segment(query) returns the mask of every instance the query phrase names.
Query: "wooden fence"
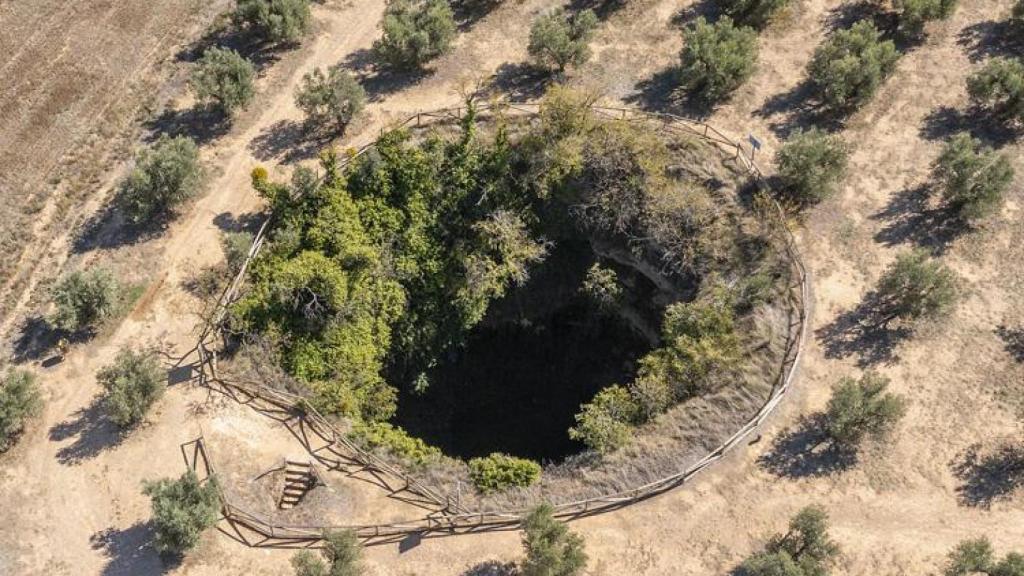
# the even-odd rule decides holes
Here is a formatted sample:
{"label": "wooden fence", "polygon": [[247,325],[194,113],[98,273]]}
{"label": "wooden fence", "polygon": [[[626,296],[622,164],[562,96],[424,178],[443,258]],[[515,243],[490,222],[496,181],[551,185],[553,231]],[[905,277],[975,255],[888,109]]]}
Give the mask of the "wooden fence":
{"label": "wooden fence", "polygon": [[[279,524],[234,504],[221,492],[224,516],[233,538],[250,546],[287,547],[306,547],[318,545],[325,530],[350,529],[368,543],[392,542],[410,537],[426,537],[518,528],[527,510],[475,512],[460,509],[458,505],[372,453],[356,445],[299,397],[255,382],[230,381],[219,376],[213,342],[221,331],[227,308],[236,298],[250,262],[260,251],[273,214],[262,225],[237,276],[224,291],[209,324],[202,333],[198,346],[202,382],[243,402],[256,404],[264,413],[281,415],[280,420],[295,423],[299,430],[293,431],[320,462],[333,470],[350,463],[361,467],[394,495],[408,494],[411,501],[433,510],[424,517],[403,522],[344,526],[307,526]],[[687,482],[736,448],[774,412],[791,387],[801,355],[808,324],[809,278],[781,207],[772,201],[773,219],[793,272],[786,296],[790,316],[783,358],[770,395],[755,415],[720,445],[693,464],[669,476],[623,491],[554,506],[556,518],[567,520],[608,512],[669,491]],[[642,112],[625,108],[593,107],[595,113],[607,118],[653,122],[668,133],[695,136],[714,144],[742,166],[762,189],[768,188],[750,150],[709,125],[670,114]],[[461,107],[413,115],[395,127],[421,126],[462,120],[465,109]],[[202,438],[195,441],[194,457],[185,459],[203,479],[216,473]],[[480,117],[500,113],[506,115],[529,115],[538,113],[538,104],[514,104],[497,106],[483,105],[475,110]],[[373,147],[372,142],[347,157],[341,168]],[[321,442],[319,446],[310,441],[310,435]]]}

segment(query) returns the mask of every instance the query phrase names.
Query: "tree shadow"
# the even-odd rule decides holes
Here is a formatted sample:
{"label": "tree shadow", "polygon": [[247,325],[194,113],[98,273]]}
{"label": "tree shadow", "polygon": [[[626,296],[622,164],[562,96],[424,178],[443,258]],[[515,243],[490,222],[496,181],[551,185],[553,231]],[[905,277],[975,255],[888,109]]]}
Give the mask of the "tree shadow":
{"label": "tree shadow", "polygon": [[708,22],[713,23],[721,17],[722,12],[718,3],[714,0],[700,0],[681,9],[672,16],[671,23],[674,27],[681,28],[703,16]]}
{"label": "tree shadow", "polygon": [[567,5],[567,10],[572,13],[577,13],[588,9],[592,10],[600,21],[604,21],[627,4],[627,0],[573,0]]}
{"label": "tree shadow", "polygon": [[688,89],[680,84],[680,78],[679,69],[674,66],[658,72],[649,78],[639,81],[636,85],[636,92],[626,97],[626,101],[646,111],[669,113],[696,119],[706,119],[713,113],[715,108],[721,102],[710,102],[700,97],[697,91]]}
{"label": "tree shadow", "polygon": [[152,545],[153,529],[149,522],[140,522],[124,529],[108,528],[90,535],[90,544],[93,550],[102,550],[108,561],[101,572],[102,576],[154,576],[164,574],[179,563],[177,559],[161,557]]}
{"label": "tree shadow", "polygon": [[1024,363],[1024,328],[1019,328],[1011,329],[1004,325],[1000,325],[996,330],[996,333],[1004,343],[1005,349],[1015,361]]}
{"label": "tree shadow", "polygon": [[489,560],[475,565],[460,574],[460,576],[513,576],[519,573],[514,562],[502,562],[495,560]]}
{"label": "tree shadow", "polygon": [[859,367],[867,367],[882,363],[891,363],[897,358],[896,349],[899,343],[911,335],[912,329],[908,326],[902,324],[894,326],[884,318],[881,303],[877,292],[871,291],[858,306],[839,315],[832,323],[817,330],[816,335],[823,345],[826,357],[832,359],[845,358],[855,354],[859,356],[857,363]]}
{"label": "tree shadow", "polygon": [[453,0],[450,4],[452,8],[455,20],[459,32],[464,33],[469,31],[480,21],[501,5],[501,0]]}
{"label": "tree shadow", "polygon": [[72,443],[59,449],[56,455],[58,462],[64,465],[71,466],[80,464],[84,461],[96,457],[101,453],[120,444],[124,437],[122,431],[105,416],[102,396],[97,395],[89,405],[76,411],[71,418],[53,426],[49,431],[49,441],[60,442],[74,438]]}
{"label": "tree shadow", "polygon": [[484,96],[488,94],[502,93],[512,102],[527,102],[540,98],[554,81],[554,76],[548,71],[534,66],[527,62],[511,63],[507,62],[500,65],[483,90],[487,94],[478,94],[478,96]]}
{"label": "tree shadow", "polygon": [[26,319],[22,325],[12,345],[13,359],[17,363],[39,360],[55,348],[60,338],[68,336],[66,332],[56,328],[44,317],[40,315],[35,315]]}
{"label": "tree shadow", "polygon": [[931,196],[930,185],[922,185],[898,192],[883,210],[871,216],[873,220],[885,222],[884,226],[873,236],[876,241],[890,247],[908,242],[931,251],[935,255],[940,255],[946,252],[953,241],[971,231],[972,227],[945,206],[935,206],[930,202]]}
{"label": "tree shadow", "polygon": [[225,232],[247,232],[256,233],[266,218],[266,214],[262,212],[248,212],[237,215],[231,212],[223,212],[214,217],[213,222],[219,229]]}
{"label": "tree shadow", "polygon": [[391,94],[413,86],[433,74],[431,70],[393,70],[376,64],[372,49],[364,48],[351,53],[341,62],[340,66],[350,69],[359,77],[360,82],[366,93],[368,102],[377,102]]}
{"label": "tree shadow", "polygon": [[200,146],[207,144],[223,136],[229,132],[231,125],[231,118],[219,110],[200,105],[196,105],[190,108],[179,110],[167,108],[157,116],[146,121],[143,125],[146,130],[145,142],[152,143],[164,135],[171,137],[185,136],[193,140]]}
{"label": "tree shadow", "polygon": [[795,427],[782,434],[773,444],[771,450],[758,458],[758,464],[765,470],[777,476],[793,479],[826,476],[845,471],[857,463],[857,451],[842,448],[829,440],[826,434],[823,414],[817,414],[809,417],[802,418]]}
{"label": "tree shadow", "polygon": [[1000,147],[1013,142],[1021,135],[1022,130],[1008,125],[1003,120],[984,110],[975,107],[965,112],[949,106],[940,106],[927,115],[919,132],[922,138],[934,141],[945,141],[957,133],[966,132],[973,136],[994,147]]}
{"label": "tree shadow", "polygon": [[1015,30],[1012,23],[1007,20],[996,21],[992,20],[975,23],[966,27],[958,34],[957,43],[962,46],[972,62],[977,62],[992,57],[1012,55],[1019,53],[1024,47],[1024,34]]}
{"label": "tree shadow", "polygon": [[264,130],[248,144],[248,148],[258,160],[265,161],[280,158],[282,163],[289,164],[313,157],[334,138],[335,134],[331,134],[308,130],[306,126],[301,123],[287,120],[280,120]]}
{"label": "tree shadow", "polygon": [[134,225],[126,220],[118,207],[115,199],[88,219],[74,239],[71,246],[73,254],[81,254],[100,249],[114,249],[138,244],[159,237],[173,218],[172,214],[157,216],[144,223]]}
{"label": "tree shadow", "polygon": [[861,0],[850,2],[845,2],[828,11],[825,21],[825,30],[829,33],[848,28],[860,20],[869,19],[878,27],[887,23],[875,4],[869,1]]}
{"label": "tree shadow", "polygon": [[829,132],[836,132],[844,128],[844,121],[848,114],[844,112],[834,113],[829,111],[816,101],[814,84],[806,78],[788,90],[766,98],[761,107],[754,111],[754,115],[765,119],[781,115],[779,119],[769,123],[769,127],[776,136],[784,139],[797,129],[808,129],[814,126]]}
{"label": "tree shadow", "polygon": [[962,482],[957,489],[959,503],[966,506],[988,508],[995,502],[1009,498],[1017,489],[1024,486],[1024,445],[1005,443],[991,451],[984,451],[979,444],[972,445],[957,461],[951,464],[954,475]]}

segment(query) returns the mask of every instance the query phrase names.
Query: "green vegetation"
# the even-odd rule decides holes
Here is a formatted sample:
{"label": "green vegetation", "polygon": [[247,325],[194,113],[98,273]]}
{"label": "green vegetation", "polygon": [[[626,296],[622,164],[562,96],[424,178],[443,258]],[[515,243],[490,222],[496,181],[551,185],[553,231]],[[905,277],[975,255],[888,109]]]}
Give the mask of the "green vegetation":
{"label": "green vegetation", "polygon": [[803,509],[791,519],[788,531],[784,534],[778,534],[770,539],[763,550],[749,557],[741,566],[740,573],[746,576],[826,576],[839,555],[839,547],[828,535],[828,519],[826,513],[820,507],[810,506]]}
{"label": "green vegetation", "polygon": [[536,18],[531,28],[528,47],[528,53],[538,66],[546,68],[553,68],[562,73],[568,66],[579,67],[591,56],[588,43],[598,22],[597,18],[592,10],[584,10],[572,16],[567,16],[562,8]]}
{"label": "green vegetation", "polygon": [[118,353],[112,364],[100,370],[97,374],[97,380],[105,390],[104,407],[110,419],[121,427],[129,427],[140,423],[154,403],[162,396],[166,388],[166,375],[155,355],[149,351],[137,351],[126,347]]}
{"label": "green vegetation", "polygon": [[329,69],[326,75],[319,67],[304,76],[302,85],[298,89],[295,96],[296,106],[305,114],[307,125],[316,128],[325,127],[328,131],[337,132],[343,130],[363,108],[366,102],[366,94],[361,84],[348,72],[340,68],[335,67]]}
{"label": "green vegetation", "polygon": [[881,34],[869,20],[863,20],[854,24],[851,28],[838,31],[816,50],[809,67],[810,79],[823,106],[832,113],[845,113],[863,104],[873,96],[887,77],[894,71],[899,55],[893,42],[881,39]]}
{"label": "green vegetation", "polygon": [[227,232],[221,235],[220,242],[225,258],[228,274],[236,274],[241,268],[245,261],[252,246],[254,236],[251,232],[240,231],[238,232]]}
{"label": "green vegetation", "polygon": [[1024,554],[1013,552],[1008,553],[1001,559],[997,559],[990,541],[985,537],[963,541],[950,553],[947,565],[944,571],[945,576],[966,576],[974,574],[982,574],[988,576],[1024,576]]}
{"label": "green vegetation", "polygon": [[0,453],[9,449],[14,443],[17,437],[23,430],[27,419],[37,416],[42,407],[42,402],[39,387],[32,373],[22,370],[9,370],[0,381]]}
{"label": "green vegetation", "polygon": [[842,378],[834,388],[826,410],[826,432],[831,440],[841,446],[854,449],[868,436],[881,440],[906,413],[906,402],[902,397],[886,392],[890,380],[873,372],[865,372],[859,381],[849,377]]}
{"label": "green vegetation", "polygon": [[157,481],[144,483],[143,493],[151,498],[155,536],[154,543],[157,550],[162,553],[173,554],[181,554],[196,546],[203,531],[214,525],[218,518],[220,510],[220,503],[216,481],[214,477],[201,484],[194,472],[190,470],[178,479],[165,478]]}
{"label": "green vegetation", "polygon": [[311,550],[304,550],[296,554],[291,561],[296,576],[360,576],[366,573],[362,561],[362,547],[355,533],[351,530],[327,532],[324,536],[324,546],[319,555]]}
{"label": "green vegetation", "polygon": [[968,92],[973,103],[978,107],[987,109],[1000,119],[1008,124],[1024,124],[1024,59],[993,58],[980,70],[967,79]]}
{"label": "green vegetation", "polygon": [[394,69],[405,70],[422,68],[427,62],[449,51],[457,31],[452,10],[448,2],[444,0],[389,0],[381,26],[384,35],[373,44],[373,50],[377,60],[380,64]]}
{"label": "green vegetation", "polygon": [[954,272],[940,262],[932,259],[923,251],[916,250],[900,254],[896,259],[885,271],[879,281],[877,290],[879,319],[884,323],[897,319],[911,322],[926,319],[936,319],[949,314],[954,307],[959,297],[958,278]]}
{"label": "green vegetation", "polygon": [[896,11],[900,28],[910,34],[916,35],[921,33],[926,23],[935,20],[946,19],[951,16],[957,6],[958,0],[891,0]]}
{"label": "green vegetation", "polygon": [[171,215],[175,209],[199,192],[203,179],[203,171],[199,161],[199,151],[194,141],[185,136],[171,137],[163,135],[152,148],[141,152],[136,158],[135,167],[130,174],[121,184],[116,203],[130,224],[137,225]]}
{"label": "green vegetation", "polygon": [[623,289],[618,281],[616,272],[612,269],[596,263],[589,269],[581,289],[583,292],[603,309],[612,309],[622,297]]}
{"label": "green vegetation", "polygon": [[474,458],[468,462],[471,479],[479,491],[486,493],[505,490],[514,487],[523,487],[531,485],[538,480],[541,474],[541,467],[536,462],[499,453],[493,453],[486,457]]}
{"label": "green vegetation", "polygon": [[959,133],[951,139],[935,162],[933,170],[935,181],[939,184],[944,202],[957,216],[966,221],[974,221],[997,214],[1003,205],[1004,197],[1014,177],[1014,171],[1008,157],[997,153],[966,133]]}
{"label": "green vegetation", "polygon": [[84,271],[76,271],[65,277],[56,284],[51,294],[56,310],[50,321],[58,328],[72,332],[95,329],[103,322],[117,313],[121,299],[121,289],[114,277],[107,269],[94,268]]}
{"label": "green vegetation", "polygon": [[299,41],[309,30],[312,22],[309,0],[239,0],[234,16],[236,23],[248,30],[262,41],[273,44],[292,43]]}
{"label": "green vegetation", "polygon": [[411,436],[402,428],[393,426],[386,422],[373,422],[369,423],[358,423],[353,429],[351,433],[352,438],[371,450],[376,449],[382,449],[401,458],[406,463],[415,466],[420,466],[438,460],[441,456],[441,451],[435,447],[427,445],[423,440]]}
{"label": "green vegetation", "polygon": [[757,33],[752,27],[734,26],[731,18],[725,16],[711,25],[702,16],[684,29],[684,45],[681,55],[681,67],[679,73],[682,85],[704,102],[713,103],[724,99],[748,79],[756,68],[758,53]]}
{"label": "green vegetation", "polygon": [[576,576],[582,574],[587,562],[587,556],[584,550],[584,541],[579,535],[568,530],[566,525],[553,517],[554,510],[549,504],[543,504],[532,510],[524,520],[523,525],[524,534],[523,545],[526,555],[520,566],[522,576]]}
{"label": "green vegetation", "polygon": [[204,52],[193,71],[190,82],[198,100],[214,106],[226,114],[232,113],[238,109],[245,108],[252,100],[255,94],[254,84],[255,70],[252,63],[233,50],[224,48],[212,47]]}
{"label": "green vegetation", "polygon": [[569,430],[570,437],[583,442],[589,448],[604,454],[610,453],[626,444],[631,436],[631,428],[638,420],[639,408],[627,389],[620,386],[610,386],[597,393],[592,401],[582,406],[581,412],[576,415],[576,426]]}
{"label": "green vegetation", "polygon": [[830,197],[835,193],[837,185],[845,177],[850,149],[839,136],[832,136],[817,127],[806,131],[799,129],[792,133],[775,157],[782,188],[786,191],[788,198],[801,207],[812,205]]}
{"label": "green vegetation", "polygon": [[1019,31],[1024,27],[1024,0],[1017,0],[1012,9],[1010,19],[1010,24]]}
{"label": "green vegetation", "polygon": [[757,28],[762,28],[768,25],[776,14],[790,4],[790,0],[716,0],[722,12],[733,19],[736,23]]}

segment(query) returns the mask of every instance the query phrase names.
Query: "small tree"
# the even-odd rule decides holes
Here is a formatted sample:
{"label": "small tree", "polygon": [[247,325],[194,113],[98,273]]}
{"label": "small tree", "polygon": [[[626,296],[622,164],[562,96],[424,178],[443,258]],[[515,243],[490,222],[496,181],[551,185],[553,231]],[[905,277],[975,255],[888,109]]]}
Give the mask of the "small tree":
{"label": "small tree", "polygon": [[576,426],[569,429],[569,436],[573,439],[581,441],[590,448],[602,454],[610,453],[627,443],[630,437],[631,428],[639,416],[638,407],[626,388],[617,385],[606,388],[597,393],[591,402],[583,405],[580,413],[575,416]]}
{"label": "small tree", "polygon": [[470,476],[478,490],[485,493],[505,490],[509,488],[529,486],[538,480],[541,474],[541,466],[532,460],[515,457],[500,453],[493,453],[486,457],[473,458],[468,463],[470,471]]}
{"label": "small tree", "polygon": [[396,69],[418,69],[432,59],[449,51],[457,31],[452,10],[448,2],[444,0],[389,0],[381,25],[383,32],[382,37],[373,43],[373,51],[380,64]]}
{"label": "small tree", "polygon": [[361,576],[366,572],[362,563],[362,547],[355,532],[351,530],[327,532],[324,536],[324,547],[319,555],[309,550],[305,550],[295,555],[291,561],[296,576]]}
{"label": "small tree", "polygon": [[784,534],[779,534],[771,538],[763,550],[748,558],[741,566],[742,573],[748,576],[824,576],[840,552],[838,545],[828,537],[827,514],[820,507],[808,506],[800,511],[789,523],[789,530]]}
{"label": "small tree", "polygon": [[893,6],[896,10],[900,28],[909,34],[916,35],[922,32],[925,24],[930,21],[949,18],[955,10],[958,0],[893,0]]}
{"label": "small tree", "polygon": [[335,67],[329,69],[326,75],[319,67],[305,75],[302,84],[298,89],[295,96],[296,106],[305,113],[307,125],[314,128],[325,127],[331,131],[341,131],[362,110],[366,102],[366,93],[361,84],[345,70]]}
{"label": "small tree", "polygon": [[899,56],[893,42],[889,40],[883,41],[879,32],[869,20],[863,20],[854,24],[851,28],[837,32],[816,50],[809,66],[809,75],[818,97],[824,106],[834,113],[846,112],[864,103],[874,95],[882,83],[893,71]]}
{"label": "small tree", "polygon": [[309,0],[239,0],[234,16],[236,23],[246,28],[261,40],[272,44],[297,42],[309,31],[312,20]]}
{"label": "small tree", "polygon": [[205,51],[192,73],[190,83],[198,100],[213,106],[228,114],[245,107],[251,102],[255,94],[254,85],[255,70],[253,64],[234,50],[224,48],[214,47]]}
{"label": "small tree", "polygon": [[112,364],[100,370],[97,374],[97,379],[106,391],[104,405],[110,419],[122,427],[129,427],[142,421],[150,408],[163,394],[166,388],[165,375],[157,359],[151,352],[138,351],[126,347],[118,353]]}
{"label": "small tree", "polygon": [[567,16],[562,8],[538,17],[532,25],[529,38],[528,52],[539,67],[554,68],[561,72],[570,66],[579,67],[589,58],[591,53],[588,44],[598,21],[596,16],[592,10],[584,10],[573,16]]}
{"label": "small tree", "polygon": [[831,135],[817,128],[804,131],[799,129],[792,134],[778,152],[775,158],[781,183],[793,200],[804,206],[816,203],[833,195],[837,185],[846,174],[849,152],[849,148],[840,137]]}
{"label": "small tree", "polygon": [[566,525],[553,517],[554,509],[548,504],[542,504],[531,511],[523,522],[524,537],[523,544],[526,556],[521,565],[522,576],[575,576],[582,573],[587,564],[587,558],[582,537],[568,530]]}
{"label": "small tree", "polygon": [[757,28],[762,28],[768,24],[774,15],[789,4],[791,0],[716,0],[723,13],[729,16],[736,22],[740,24]]}
{"label": "small tree", "polygon": [[210,527],[216,522],[220,509],[219,497],[215,477],[201,484],[193,471],[190,470],[178,479],[165,478],[154,482],[144,482],[143,493],[150,497],[155,527],[155,547],[160,553],[181,554],[194,547],[197,543],[203,531]]}
{"label": "small tree", "polygon": [[963,541],[950,553],[944,573],[947,576],[966,576],[972,574],[984,574],[990,576],[1024,576],[1024,555],[1014,552],[1009,553],[998,561],[990,541],[985,537]]}
{"label": "small tree", "polygon": [[993,58],[983,68],[969,78],[967,82],[968,93],[973,103],[980,108],[986,108],[1003,121],[1009,123],[1024,123],[1024,59]]}
{"label": "small tree", "polygon": [[41,409],[42,403],[39,387],[32,373],[21,370],[10,370],[0,382],[0,453],[9,449],[13,444],[17,436],[23,431],[27,419],[37,416]]}
{"label": "small tree", "polygon": [[94,268],[89,270],[73,272],[57,283],[52,292],[52,298],[56,306],[56,311],[51,320],[59,328],[73,332],[88,329],[92,329],[116,313],[119,301],[119,285],[108,269]]}
{"label": "small tree", "polygon": [[143,151],[137,158],[135,168],[121,185],[117,203],[128,221],[133,224],[138,224],[171,214],[180,205],[197,194],[202,183],[203,172],[199,160],[199,151],[193,140],[184,136],[170,138],[165,135],[160,138],[152,149]]}
{"label": "small tree", "polygon": [[1004,195],[1013,180],[1014,170],[1008,158],[997,153],[966,133],[959,133],[949,141],[935,163],[933,169],[934,178],[940,186],[944,202],[961,218],[968,221],[977,220],[997,213],[1003,204]]}
{"label": "small tree", "polygon": [[842,378],[834,389],[826,411],[826,432],[832,441],[844,447],[855,448],[866,437],[883,438],[906,413],[906,403],[902,397],[886,392],[890,380],[873,372],[865,372],[859,381],[849,377]]}
{"label": "small tree", "polygon": [[731,18],[725,17],[710,25],[702,16],[684,29],[684,45],[681,55],[680,77],[682,84],[706,102],[716,102],[727,96],[747,80],[755,70],[758,55],[757,32],[751,27],[735,27]]}
{"label": "small tree", "polygon": [[879,281],[878,290],[879,311],[883,323],[897,318],[907,321],[938,318],[950,314],[958,298],[958,277],[954,272],[940,262],[933,260],[923,251],[916,250],[899,255],[883,274]]}
{"label": "small tree", "polygon": [[604,267],[599,264],[595,263],[588,271],[581,286],[580,291],[598,305],[601,309],[606,310],[614,307],[619,301],[622,296],[622,287],[618,281],[616,272],[610,268]]}

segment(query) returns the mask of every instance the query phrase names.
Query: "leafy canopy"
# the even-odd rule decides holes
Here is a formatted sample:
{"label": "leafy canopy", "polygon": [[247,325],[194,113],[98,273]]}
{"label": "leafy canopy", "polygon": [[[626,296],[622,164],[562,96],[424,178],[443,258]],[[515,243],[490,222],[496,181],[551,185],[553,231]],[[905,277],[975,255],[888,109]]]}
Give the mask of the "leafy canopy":
{"label": "leafy canopy", "polygon": [[817,49],[809,65],[809,75],[818,97],[824,107],[833,113],[845,113],[863,104],[873,96],[887,77],[893,72],[899,56],[892,40],[882,40],[880,33],[869,20],[861,20],[848,29],[837,31]]}
{"label": "leafy canopy", "polygon": [[231,113],[248,105],[255,95],[254,84],[255,69],[251,62],[232,49],[213,47],[205,51],[192,73],[190,83],[199,101],[211,104],[225,113]]}
{"label": "leafy canopy", "polygon": [[84,271],[76,271],[65,277],[54,286],[51,296],[57,309],[50,320],[59,328],[73,332],[89,329],[95,329],[98,325],[116,314],[119,307],[121,289],[113,275],[108,270],[101,268],[94,268]]}
{"label": "leafy canopy", "polygon": [[312,21],[309,0],[239,0],[234,16],[236,23],[245,27],[264,42],[274,44],[298,42],[310,29]]}
{"label": "leafy canopy", "polygon": [[27,420],[38,415],[42,407],[42,401],[39,387],[32,373],[22,370],[10,370],[0,381],[0,454],[12,446],[16,438],[22,431]]}
{"label": "leafy canopy", "polygon": [[366,93],[361,84],[349,73],[341,68],[333,67],[325,74],[319,67],[306,74],[295,95],[296,106],[305,114],[307,125],[316,128],[321,128],[331,131],[341,131],[364,108],[366,101]]}
{"label": "leafy canopy", "polygon": [[837,184],[844,178],[847,169],[849,149],[840,137],[829,134],[818,128],[807,130],[798,129],[791,135],[777,153],[775,158],[781,183],[790,198],[799,205],[806,206],[814,204],[830,197],[835,193]]}
{"label": "leafy canopy", "polygon": [[523,545],[526,555],[521,564],[522,576],[576,576],[582,574],[588,559],[584,549],[584,541],[579,535],[568,530],[566,525],[554,518],[554,509],[548,504],[542,504],[531,511],[523,521]]}
{"label": "leafy canopy", "polygon": [[983,68],[968,78],[967,85],[969,96],[976,106],[990,110],[995,116],[1008,124],[1024,124],[1024,60],[1000,57],[989,60]]}
{"label": "leafy canopy", "polygon": [[946,19],[951,16],[957,6],[958,0],[893,0],[893,6],[896,11],[900,28],[910,34],[920,34],[927,22],[935,20]]}
{"label": "leafy canopy", "polygon": [[741,573],[747,576],[827,576],[839,553],[839,547],[828,535],[828,518],[823,509],[813,506],[807,506],[791,519],[788,531],[784,534],[778,534],[771,538],[763,550],[748,558],[741,566]]}
{"label": "leafy canopy", "polygon": [[1008,553],[1001,559],[997,560],[994,549],[987,538],[982,538],[963,540],[949,555],[946,567],[944,571],[945,576],[966,576],[974,574],[983,574],[989,576],[1024,576],[1024,554],[1013,552]]}
{"label": "leafy canopy", "polygon": [[916,250],[900,254],[881,276],[877,289],[880,313],[884,323],[896,318],[907,321],[926,319],[934,319],[950,314],[958,298],[958,278],[954,272],[940,262],[932,259],[923,251]]}
{"label": "leafy canopy", "polygon": [[362,547],[355,532],[351,530],[328,531],[324,536],[324,545],[319,555],[310,550],[304,550],[296,554],[291,560],[296,576],[362,576],[365,572],[365,568],[362,562]]}
{"label": "leafy canopy", "polygon": [[121,184],[116,203],[130,223],[136,225],[171,215],[175,209],[198,193],[203,181],[203,171],[199,161],[199,150],[193,140],[185,136],[171,137],[164,135],[149,149],[143,151],[137,156],[135,168]]}
{"label": "leafy canopy", "polygon": [[143,493],[151,498],[155,536],[154,543],[157,550],[162,553],[181,554],[194,547],[198,542],[203,531],[214,525],[220,513],[220,501],[215,477],[201,484],[193,471],[189,471],[177,479],[166,478],[153,482],[144,482]]}
{"label": "leafy canopy", "polygon": [[106,392],[104,407],[110,419],[123,428],[139,424],[154,403],[162,396],[166,388],[166,375],[155,355],[149,351],[141,351],[125,348],[119,352],[112,363],[97,372],[97,379]]}
{"label": "leafy canopy", "polygon": [[767,26],[775,15],[790,4],[790,0],[716,0],[723,12],[739,24],[759,28]]}
{"label": "leafy canopy", "polygon": [[724,99],[748,79],[754,72],[758,57],[757,33],[752,27],[734,26],[732,18],[724,17],[711,24],[701,17],[684,29],[684,45],[681,55],[681,67],[679,73],[682,85],[691,91],[704,102],[713,103]]}
{"label": "leafy canopy", "polygon": [[933,166],[934,178],[939,185],[944,202],[963,220],[974,221],[993,215],[1001,209],[1005,195],[1014,177],[1014,170],[1008,158],[983,145],[966,133],[959,133],[948,142]]}
{"label": "leafy canopy", "polygon": [[531,28],[528,47],[528,53],[538,66],[546,68],[554,68],[561,72],[569,66],[578,67],[590,57],[589,41],[598,21],[593,11],[588,9],[571,16],[566,15],[562,8],[536,18]]}
{"label": "leafy canopy", "polygon": [[449,51],[457,31],[452,10],[447,0],[389,0],[381,25],[383,36],[373,43],[373,52],[379,64],[388,67],[401,70],[418,69],[431,60]]}
{"label": "leafy canopy", "polygon": [[531,485],[538,480],[541,474],[541,466],[534,461],[499,453],[493,453],[485,457],[474,458],[468,461],[471,479],[478,490],[485,493],[500,491],[515,487],[523,487]]}
{"label": "leafy canopy", "polygon": [[849,377],[843,378],[834,388],[826,410],[826,431],[831,440],[844,447],[854,448],[866,437],[883,438],[906,413],[906,403],[902,397],[886,392],[890,380],[873,372],[866,372],[859,381]]}

